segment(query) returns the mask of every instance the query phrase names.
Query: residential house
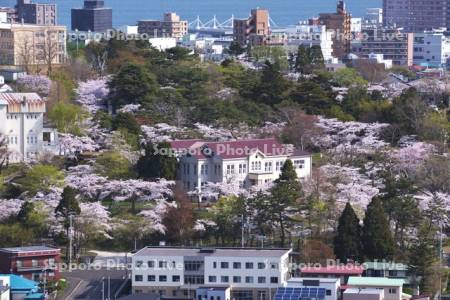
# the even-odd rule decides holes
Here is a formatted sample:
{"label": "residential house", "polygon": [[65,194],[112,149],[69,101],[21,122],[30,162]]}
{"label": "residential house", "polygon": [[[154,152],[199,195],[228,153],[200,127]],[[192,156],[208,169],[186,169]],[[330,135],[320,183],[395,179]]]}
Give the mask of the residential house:
{"label": "residential house", "polygon": [[46,298],[44,293],[41,290],[38,283],[18,275],[12,274],[0,274],[0,282],[5,282],[5,283],[9,282],[9,300],[43,300]]}
{"label": "residential house", "polygon": [[365,262],[364,264],[365,270],[363,276],[372,277],[383,277],[391,279],[400,279],[404,280],[404,284],[408,284],[410,281],[408,270],[408,266],[402,263],[388,262],[380,262],[377,261],[373,262]]}
{"label": "residential house", "polygon": [[343,300],[384,300],[384,289],[377,289],[369,288],[365,289],[355,288],[349,288],[344,291],[343,296]]}
{"label": "residential house", "polygon": [[357,289],[380,289],[384,290],[384,300],[403,300],[403,288],[404,280],[400,279],[393,279],[381,277],[350,277],[348,281],[349,287]]}

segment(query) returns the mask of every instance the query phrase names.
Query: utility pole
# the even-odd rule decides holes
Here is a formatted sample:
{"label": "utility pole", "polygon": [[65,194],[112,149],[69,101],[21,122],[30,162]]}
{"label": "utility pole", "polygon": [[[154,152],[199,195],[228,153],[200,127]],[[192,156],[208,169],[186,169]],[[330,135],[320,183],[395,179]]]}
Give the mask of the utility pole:
{"label": "utility pole", "polygon": [[443,232],[443,226],[441,221],[440,223],[440,231],[439,250],[439,299],[442,300],[442,275],[443,267],[442,269],[443,257],[443,236],[442,238]]}
{"label": "utility pole", "polygon": [[241,247],[244,248],[245,244],[244,233],[245,235],[244,220],[244,215],[242,215],[242,219],[241,234]]}
{"label": "utility pole", "polygon": [[102,300],[105,300],[105,286],[104,282],[105,284],[104,279],[106,278],[102,277],[101,281],[102,279]]}
{"label": "utility pole", "polygon": [[69,216],[69,255],[69,271],[71,271],[72,256],[73,246],[73,216],[71,213]]}
{"label": "utility pole", "polygon": [[110,279],[111,279],[109,275],[108,277],[108,300],[111,300],[110,295],[110,287],[111,287],[110,283]]}

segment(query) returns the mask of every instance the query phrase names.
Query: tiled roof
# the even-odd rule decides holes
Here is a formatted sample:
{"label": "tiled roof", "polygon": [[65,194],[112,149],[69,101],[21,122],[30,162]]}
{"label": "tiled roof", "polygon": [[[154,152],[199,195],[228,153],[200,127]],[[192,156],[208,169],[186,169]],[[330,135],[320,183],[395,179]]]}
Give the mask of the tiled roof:
{"label": "tiled roof", "polygon": [[250,155],[259,152],[266,156],[305,156],[309,155],[307,152],[295,149],[295,150],[280,143],[274,138],[270,138],[266,139],[256,139],[216,142],[212,142],[197,140],[172,141],[171,144],[172,148],[178,152],[186,152],[190,155],[199,159],[209,158],[207,157],[217,156],[223,159],[235,159],[248,157]]}
{"label": "tiled roof", "polygon": [[45,103],[45,99],[44,101],[38,94],[34,93],[0,93],[0,104],[7,105],[16,104],[20,104],[24,102],[24,101],[29,104],[36,104]]}

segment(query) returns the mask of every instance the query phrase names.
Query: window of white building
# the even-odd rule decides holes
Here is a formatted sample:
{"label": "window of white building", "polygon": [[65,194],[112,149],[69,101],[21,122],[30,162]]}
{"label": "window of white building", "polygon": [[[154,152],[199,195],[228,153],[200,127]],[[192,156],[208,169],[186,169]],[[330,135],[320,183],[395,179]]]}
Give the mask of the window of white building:
{"label": "window of white building", "polygon": [[239,174],[246,174],[247,170],[247,164],[243,163],[245,164],[239,164]]}
{"label": "window of white building", "polygon": [[299,169],[303,169],[305,166],[305,160],[294,160],[294,162],[293,162],[295,167]]}
{"label": "window of white building", "polygon": [[265,162],[265,172],[272,172],[272,162]]}
{"label": "window of white building", "polygon": [[282,168],[284,164],[284,162],[282,161],[277,161],[276,164],[276,171],[280,171]]}
{"label": "window of white building", "polygon": [[227,165],[227,173],[228,175],[233,174],[235,174],[235,166],[233,165]]}

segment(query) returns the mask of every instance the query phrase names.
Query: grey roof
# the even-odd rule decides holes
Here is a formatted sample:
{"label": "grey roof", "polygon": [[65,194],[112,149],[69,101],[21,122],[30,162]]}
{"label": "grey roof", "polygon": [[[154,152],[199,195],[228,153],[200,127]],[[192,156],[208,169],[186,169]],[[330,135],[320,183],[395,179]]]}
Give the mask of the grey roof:
{"label": "grey roof", "polygon": [[204,256],[227,257],[280,257],[292,251],[291,249],[283,248],[192,248],[170,247],[154,247],[148,246],[138,251],[134,256]]}
{"label": "grey roof", "polygon": [[44,245],[40,246],[30,246],[22,247],[4,248],[0,248],[0,252],[5,252],[16,253],[25,252],[44,251],[50,251],[59,250],[61,249],[46,246]]}

